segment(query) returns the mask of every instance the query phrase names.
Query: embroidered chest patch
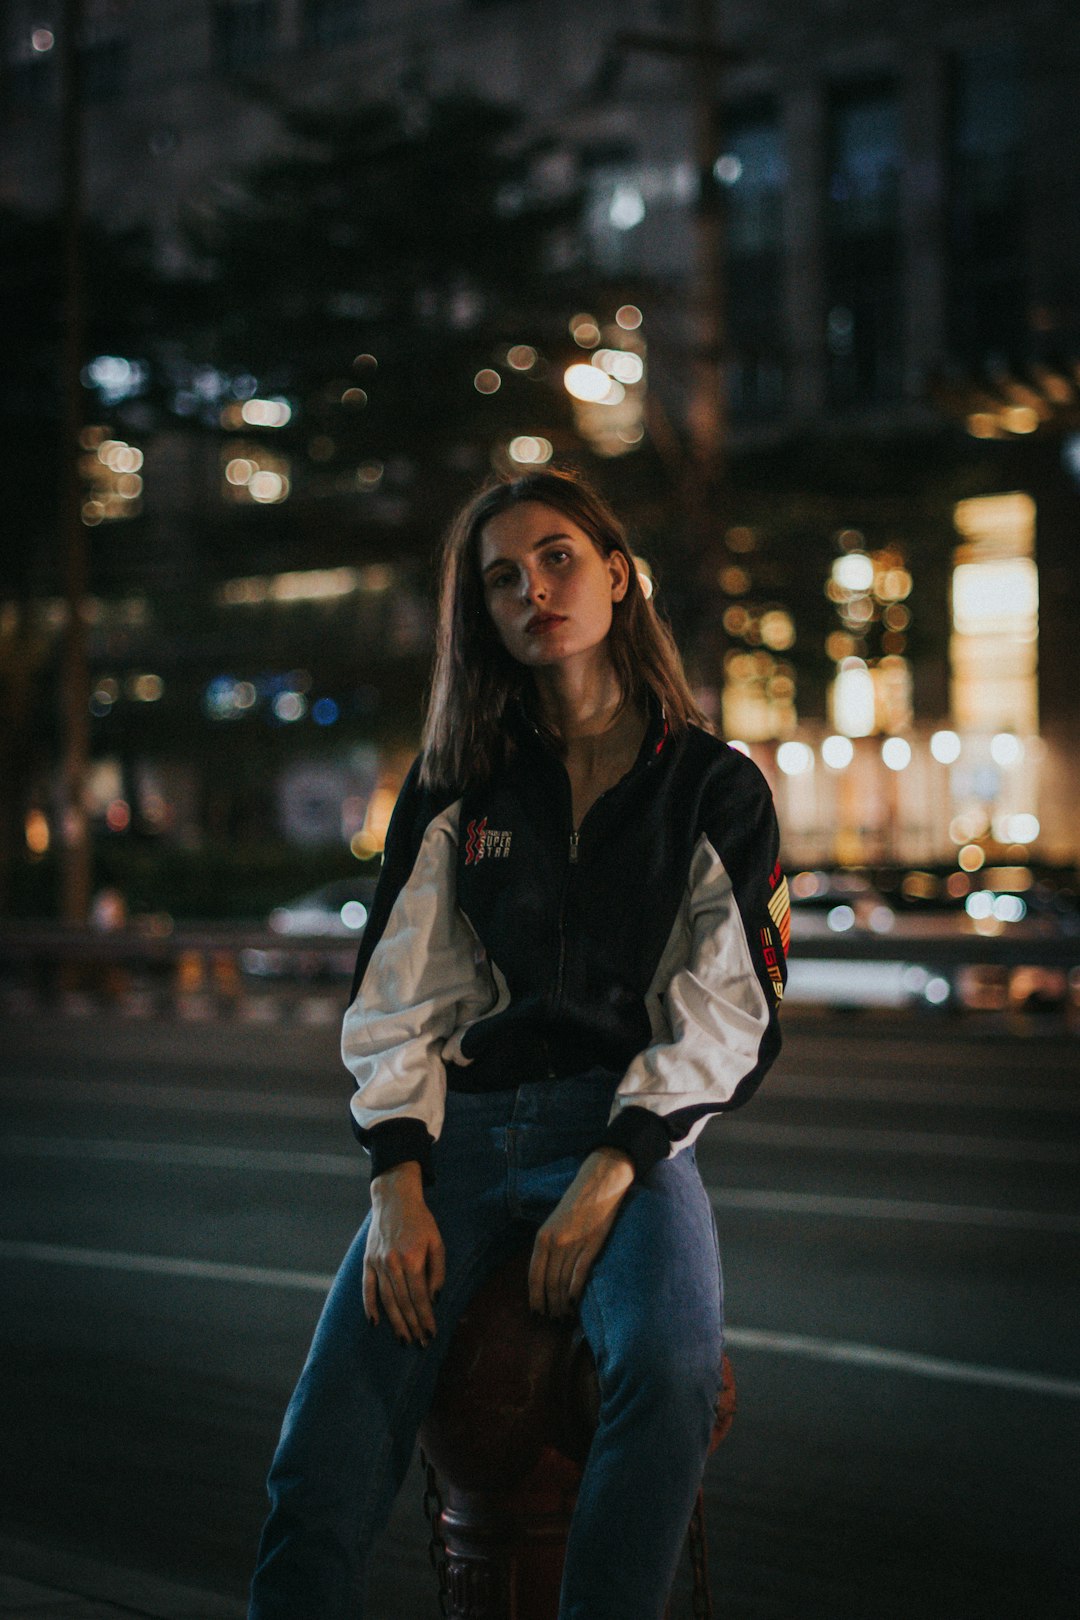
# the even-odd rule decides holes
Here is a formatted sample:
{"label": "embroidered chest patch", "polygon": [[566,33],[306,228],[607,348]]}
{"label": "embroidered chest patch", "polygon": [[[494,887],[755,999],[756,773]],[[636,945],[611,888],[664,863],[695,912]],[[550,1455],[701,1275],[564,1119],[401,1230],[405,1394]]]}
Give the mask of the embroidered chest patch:
{"label": "embroidered chest patch", "polygon": [[485,858],[509,857],[512,833],[508,830],[489,829],[486,817],[479,819],[474,818],[467,823],[465,865],[471,865]]}

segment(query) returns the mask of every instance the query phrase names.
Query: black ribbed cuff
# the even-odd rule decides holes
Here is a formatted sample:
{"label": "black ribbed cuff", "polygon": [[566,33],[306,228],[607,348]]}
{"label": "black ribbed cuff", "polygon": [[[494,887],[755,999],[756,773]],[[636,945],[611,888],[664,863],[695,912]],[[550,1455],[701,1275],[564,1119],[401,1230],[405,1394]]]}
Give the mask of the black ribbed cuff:
{"label": "black ribbed cuff", "polygon": [[629,1155],[634,1165],[635,1179],[640,1180],[659,1162],[669,1155],[671,1144],[670,1136],[660,1117],[647,1108],[631,1105],[621,1110],[607,1127],[599,1145],[616,1147]]}
{"label": "black ribbed cuff", "polygon": [[371,1157],[371,1179],[403,1162],[416,1161],[420,1163],[423,1187],[434,1185],[435,1179],[431,1161],[432,1138],[421,1121],[404,1117],[383,1121],[365,1130],[361,1139]]}

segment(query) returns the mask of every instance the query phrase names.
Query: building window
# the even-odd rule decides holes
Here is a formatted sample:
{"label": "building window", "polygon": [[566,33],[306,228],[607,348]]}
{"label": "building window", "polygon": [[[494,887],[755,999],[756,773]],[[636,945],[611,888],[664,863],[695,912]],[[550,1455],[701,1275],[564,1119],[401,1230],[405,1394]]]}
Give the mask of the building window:
{"label": "building window", "polygon": [[948,327],[951,350],[969,360],[994,362],[1023,349],[1025,332],[1026,289],[1022,251],[1024,233],[1022,169],[1022,121],[1019,76],[1015,52],[1001,47],[966,54],[952,63],[948,222]]}
{"label": "building window", "polygon": [[783,206],[787,172],[782,136],[773,110],[760,107],[729,118],[725,150],[715,166],[725,199],[730,398],[736,418],[751,419],[774,416],[782,410],[785,381],[785,349],[783,317]]}
{"label": "building window", "polygon": [[1036,507],[1029,494],[1018,492],[967,499],[956,504],[954,522],[961,540],[955,551],[952,581],[951,700],[953,723],[961,734],[1012,733],[1020,737],[1034,736],[1038,730],[1037,675],[1039,586],[1035,552]]}
{"label": "building window", "polygon": [[360,33],[363,16],[363,0],[305,0],[303,15],[304,38],[309,44],[318,48],[325,48],[356,37]]}
{"label": "building window", "polygon": [[829,111],[828,156],[828,192],[826,204],[826,341],[830,400],[839,407],[886,401],[898,397],[901,386],[901,320],[899,189],[901,154],[899,109],[893,88],[877,84],[836,92]]}
{"label": "building window", "polygon": [[272,55],[276,26],[276,5],[273,0],[215,0],[213,12],[213,30],[215,59],[224,72],[241,74],[265,62]]}

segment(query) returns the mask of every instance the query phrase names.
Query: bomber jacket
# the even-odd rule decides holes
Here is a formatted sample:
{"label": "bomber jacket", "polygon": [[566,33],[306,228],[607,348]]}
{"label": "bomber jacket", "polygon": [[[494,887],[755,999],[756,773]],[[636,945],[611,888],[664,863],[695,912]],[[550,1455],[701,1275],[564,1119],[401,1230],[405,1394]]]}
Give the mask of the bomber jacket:
{"label": "bomber jacket", "polygon": [[420,787],[418,758],[403,785],[389,827],[382,871],[361,945],[342,1034],[342,1057],[357,1082],[351,1105],[354,1132],[370,1154],[372,1177],[406,1159],[420,1162],[425,1185],[433,1182],[431,1148],[442,1127],[446,1088],[479,1092],[606,1071],[615,1087],[609,1125],[600,1140],[628,1153],[638,1178],[695,1141],[711,1115],[741,1106],[751,1095],[780,1050],[778,1011],[786,979],[789,909],[772,800],[765,779],[749,758],[694,725],[676,738],[654,702],[647,731],[631,770],[592,805],[575,832],[569,778],[564,764],[519,708],[511,714],[512,751],[504,767],[456,796]]}

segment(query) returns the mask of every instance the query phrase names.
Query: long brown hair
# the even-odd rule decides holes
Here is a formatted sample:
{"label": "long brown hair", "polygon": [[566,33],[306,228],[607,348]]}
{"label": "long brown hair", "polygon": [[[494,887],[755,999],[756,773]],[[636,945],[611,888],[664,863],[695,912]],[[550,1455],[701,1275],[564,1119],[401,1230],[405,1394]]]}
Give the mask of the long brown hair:
{"label": "long brown hair", "polygon": [[533,689],[531,674],[504,649],[486,606],[479,560],[480,535],[487,522],[516,504],[538,501],[575,522],[605,556],[618,549],[627,561],[631,584],[621,600],[614,602],[608,648],[625,702],[637,700],[649,689],[662,704],[670,730],[677,735],[690,723],[707,724],[692,696],[672,634],[637,583],[637,570],[624,528],[604,499],[578,474],[550,469],[486,483],[462,508],[448,528],[442,550],[436,652],[424,729],[421,780],[426,786],[462,789],[470,779],[485,778],[505,759],[508,742],[506,708],[517,697],[528,707]]}

